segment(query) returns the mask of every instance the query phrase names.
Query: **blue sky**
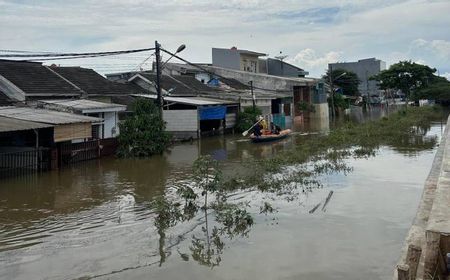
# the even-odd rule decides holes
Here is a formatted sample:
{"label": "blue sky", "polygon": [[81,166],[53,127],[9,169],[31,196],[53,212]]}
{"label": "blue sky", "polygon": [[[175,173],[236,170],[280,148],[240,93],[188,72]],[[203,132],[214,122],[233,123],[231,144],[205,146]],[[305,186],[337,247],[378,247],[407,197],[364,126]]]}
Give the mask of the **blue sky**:
{"label": "blue sky", "polygon": [[[211,62],[211,47],[235,47],[267,53],[273,57],[283,52],[288,61],[309,71],[314,78],[323,74],[328,62],[347,61],[373,57],[386,61],[388,65],[405,59],[427,64],[438,69],[440,74],[450,77],[450,0],[362,0],[358,1],[342,0],[233,0],[224,1],[204,0],[105,0],[101,1],[89,0],[70,1],[54,0],[33,1],[29,0],[14,1],[0,0],[0,49],[67,52],[71,51],[101,51],[151,47],[157,39],[167,50],[175,50],[182,42],[188,46],[181,56],[194,62]],[[78,65],[93,68],[102,73],[134,70],[149,54],[142,53],[121,57],[64,61],[55,62],[62,65]]]}

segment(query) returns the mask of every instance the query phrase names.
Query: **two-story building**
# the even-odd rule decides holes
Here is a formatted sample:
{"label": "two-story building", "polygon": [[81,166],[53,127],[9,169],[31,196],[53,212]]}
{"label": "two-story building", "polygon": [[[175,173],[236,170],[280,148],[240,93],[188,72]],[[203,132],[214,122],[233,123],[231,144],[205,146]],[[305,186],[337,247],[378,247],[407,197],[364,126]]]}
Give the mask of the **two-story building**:
{"label": "two-story building", "polygon": [[362,96],[380,96],[380,90],[377,81],[370,80],[371,77],[378,74],[382,71],[386,69],[386,64],[384,61],[374,58],[370,58],[366,59],[362,59],[355,62],[342,62],[332,63],[328,64],[329,70],[333,70],[341,69],[353,72],[357,75],[360,82],[358,86],[358,89]]}
{"label": "two-story building", "polygon": [[244,71],[248,72],[257,73],[259,72],[260,65],[259,64],[259,57],[268,56],[263,53],[246,50],[240,49],[235,48],[237,47],[233,47],[229,49],[223,48],[212,48],[212,66]]}

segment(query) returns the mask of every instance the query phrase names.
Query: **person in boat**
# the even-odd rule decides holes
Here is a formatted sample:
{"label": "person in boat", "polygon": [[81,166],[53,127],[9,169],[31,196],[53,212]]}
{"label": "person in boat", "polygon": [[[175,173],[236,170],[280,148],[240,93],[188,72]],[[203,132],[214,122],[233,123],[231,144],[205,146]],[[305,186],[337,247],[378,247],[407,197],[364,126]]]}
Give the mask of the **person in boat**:
{"label": "person in boat", "polygon": [[277,125],[275,125],[272,121],[271,123],[271,132],[272,134],[276,134],[276,135],[280,134],[281,128]]}
{"label": "person in boat", "polygon": [[268,130],[268,125],[266,121],[263,117],[264,116],[260,116],[259,118],[259,122],[262,128],[262,130]]}
{"label": "person in boat", "polygon": [[255,125],[254,130],[254,134],[256,137],[260,137],[262,134],[261,129],[262,127],[260,123],[259,123]]}

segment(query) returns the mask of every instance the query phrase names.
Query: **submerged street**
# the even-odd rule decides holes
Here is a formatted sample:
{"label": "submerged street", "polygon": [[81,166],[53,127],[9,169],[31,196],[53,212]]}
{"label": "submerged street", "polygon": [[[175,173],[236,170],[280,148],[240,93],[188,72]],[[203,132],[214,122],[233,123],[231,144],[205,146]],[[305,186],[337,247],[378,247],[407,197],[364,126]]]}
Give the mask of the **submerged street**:
{"label": "submerged street", "polygon": [[[151,202],[159,197],[175,198],[175,185],[187,182],[193,161],[202,155],[210,155],[221,163],[225,177],[240,171],[247,161],[256,158],[269,158],[283,150],[288,150],[308,138],[318,137],[318,132],[297,129],[292,136],[282,141],[268,144],[253,144],[238,134],[205,138],[197,142],[176,144],[165,155],[142,159],[118,159],[113,157],[81,163],[56,171],[0,181],[0,279],[143,279],[207,279],[361,279],[361,270],[368,279],[385,279],[391,276],[404,239],[416,211],[425,181],[436,151],[436,145],[430,149],[412,143],[380,147],[375,157],[345,160],[354,169],[347,174],[333,172],[320,178],[323,186],[310,192],[293,194],[265,193],[255,190],[237,191],[228,198],[234,202],[246,202],[254,219],[254,225],[243,235],[219,234],[209,241],[209,233],[214,232],[213,212],[198,212],[193,219],[162,229],[155,226],[155,208]],[[422,140],[438,143],[443,131],[441,123],[434,123]],[[262,214],[261,204],[269,199],[274,210]],[[213,247],[215,251],[201,255],[204,246]]]}

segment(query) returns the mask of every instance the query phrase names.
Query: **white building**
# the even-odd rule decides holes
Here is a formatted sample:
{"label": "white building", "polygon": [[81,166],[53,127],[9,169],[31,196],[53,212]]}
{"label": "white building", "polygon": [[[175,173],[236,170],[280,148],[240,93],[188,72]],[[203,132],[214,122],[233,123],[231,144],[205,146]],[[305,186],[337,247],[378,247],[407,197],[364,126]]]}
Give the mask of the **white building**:
{"label": "white building", "polygon": [[386,64],[385,62],[375,58],[370,58],[366,59],[362,59],[355,62],[349,62],[329,63],[329,69],[333,70],[342,69],[353,72],[357,75],[360,82],[358,88],[361,95],[366,96],[380,95],[380,91],[376,81],[370,80],[370,76],[371,77],[377,74],[386,69]]}

